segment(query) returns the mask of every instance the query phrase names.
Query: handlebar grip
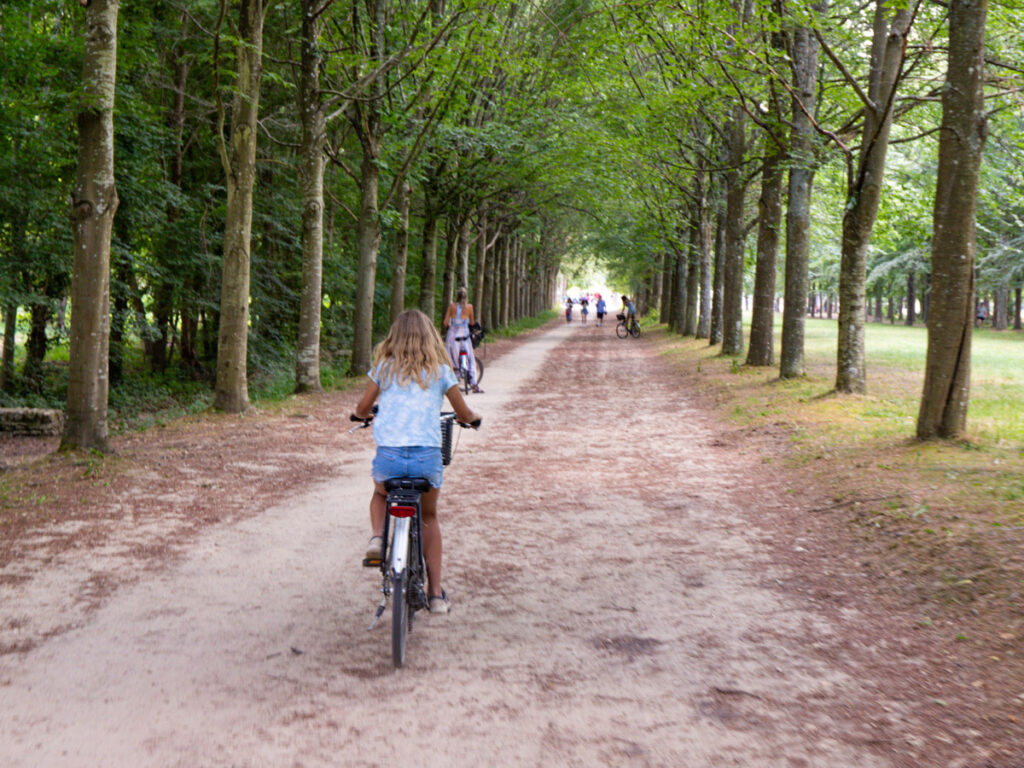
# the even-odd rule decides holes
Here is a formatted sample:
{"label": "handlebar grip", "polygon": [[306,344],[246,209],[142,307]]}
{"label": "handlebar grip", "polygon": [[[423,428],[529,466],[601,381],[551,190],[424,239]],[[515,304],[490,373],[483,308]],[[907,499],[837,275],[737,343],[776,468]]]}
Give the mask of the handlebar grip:
{"label": "handlebar grip", "polygon": [[363,422],[368,423],[372,421],[372,417],[368,418],[362,418],[353,413],[350,416],[350,421],[355,422]]}

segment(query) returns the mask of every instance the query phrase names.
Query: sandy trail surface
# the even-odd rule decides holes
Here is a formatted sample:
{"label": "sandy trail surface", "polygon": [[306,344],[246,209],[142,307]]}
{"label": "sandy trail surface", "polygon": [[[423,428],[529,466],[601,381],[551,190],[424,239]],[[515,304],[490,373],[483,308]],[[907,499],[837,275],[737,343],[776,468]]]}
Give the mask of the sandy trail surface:
{"label": "sandy trail surface", "polygon": [[441,495],[446,585],[454,601],[450,617],[419,616],[410,635],[406,668],[392,669],[388,615],[371,633],[366,629],[379,596],[379,574],[358,566],[368,533],[370,434],[351,435],[366,446],[332,478],[247,520],[207,529],[184,556],[118,590],[80,627],[54,637],[26,653],[0,656],[0,764],[7,766],[606,766],[915,766],[924,726],[867,671],[859,670],[842,649],[873,641],[859,639],[857,610],[828,615],[780,587],[792,574],[771,560],[758,510],[781,501],[785,490],[761,466],[723,446],[647,341],[617,340],[611,327],[571,325],[546,331],[488,366],[484,394],[470,401],[486,418],[480,433],[463,431]]}

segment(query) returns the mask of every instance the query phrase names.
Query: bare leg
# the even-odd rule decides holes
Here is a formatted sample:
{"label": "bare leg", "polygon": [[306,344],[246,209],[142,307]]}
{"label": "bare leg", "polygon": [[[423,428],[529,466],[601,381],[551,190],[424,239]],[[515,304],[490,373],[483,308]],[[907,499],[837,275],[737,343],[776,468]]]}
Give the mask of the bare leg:
{"label": "bare leg", "polygon": [[440,488],[434,488],[422,494],[421,499],[423,548],[427,565],[428,583],[427,596],[440,596],[442,592],[441,582],[442,548],[442,540],[439,522],[437,514],[437,503],[440,492]]}
{"label": "bare leg", "polygon": [[382,536],[383,534],[386,511],[386,504],[387,492],[382,484],[375,482],[374,494],[371,498],[370,505],[370,512],[372,532],[372,536]]}

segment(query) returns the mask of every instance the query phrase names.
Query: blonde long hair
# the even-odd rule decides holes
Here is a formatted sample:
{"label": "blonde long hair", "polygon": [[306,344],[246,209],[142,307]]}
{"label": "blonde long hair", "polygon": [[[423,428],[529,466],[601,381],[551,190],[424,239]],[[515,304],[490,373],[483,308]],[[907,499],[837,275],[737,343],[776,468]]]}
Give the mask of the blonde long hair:
{"label": "blonde long hair", "polygon": [[375,348],[373,358],[374,371],[380,365],[379,375],[382,389],[396,380],[400,386],[414,380],[421,388],[426,389],[439,377],[442,365],[450,365],[449,356],[439,333],[427,316],[419,309],[410,309],[402,312],[396,319],[385,338]]}

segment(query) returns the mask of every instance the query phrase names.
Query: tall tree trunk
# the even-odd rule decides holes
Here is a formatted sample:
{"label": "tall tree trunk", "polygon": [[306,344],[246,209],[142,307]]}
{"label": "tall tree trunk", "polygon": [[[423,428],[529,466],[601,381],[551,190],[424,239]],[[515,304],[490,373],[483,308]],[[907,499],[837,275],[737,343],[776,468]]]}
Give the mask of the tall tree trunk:
{"label": "tall tree trunk", "polygon": [[839,307],[836,391],[858,394],[866,391],[864,328],[867,258],[871,235],[878,211],[893,111],[894,94],[905,53],[906,40],[912,18],[911,7],[899,7],[894,10],[883,0],[877,0],[874,28],[868,96],[873,105],[866,106],[860,153],[856,169],[848,184],[847,203],[843,219],[839,289]]}
{"label": "tall tree trunk", "polygon": [[500,278],[500,290],[501,294],[500,303],[500,327],[508,327],[510,320],[510,310],[509,306],[510,296],[510,266],[511,252],[513,236],[503,238],[501,257]]}
{"label": "tall tree trunk", "polygon": [[907,312],[905,322],[906,326],[913,326],[916,321],[916,294],[914,272],[910,270],[907,277]]}
{"label": "tall tree trunk", "polygon": [[424,187],[424,217],[421,241],[422,241],[421,275],[420,280],[419,307],[432,321],[435,315],[436,294],[438,211],[436,205],[436,199],[437,191],[433,183],[429,181]]}
{"label": "tall tree trunk", "polygon": [[997,330],[1007,330],[1008,326],[1008,300],[1009,290],[1007,286],[1000,286],[995,289],[994,296],[993,329]]}
{"label": "tall tree trunk", "polygon": [[89,449],[108,450],[108,368],[110,313],[110,249],[113,219],[119,202],[114,177],[114,146],[113,113],[116,77],[118,0],[93,0],[86,9],[86,32],[83,65],[83,90],[78,117],[79,142],[77,175],[72,194],[72,220],[74,251],[74,265],[71,291],[72,313],[69,352],[69,374],[66,413],[61,449]]}
{"label": "tall tree trunk", "polygon": [[320,342],[322,297],[324,186],[324,151],[326,117],[320,91],[320,67],[322,61],[319,42],[321,29],[320,0],[301,0],[301,58],[298,89],[298,106],[301,125],[299,174],[302,198],[302,277],[296,362],[296,393],[322,391],[320,377]]}
{"label": "tall tree trunk", "polygon": [[360,137],[363,144],[363,155],[360,177],[360,212],[357,230],[357,243],[359,259],[352,355],[350,369],[352,373],[366,372],[370,367],[372,350],[372,329],[377,260],[380,237],[378,206],[380,136],[376,132],[379,128],[379,115],[375,112],[376,102],[367,105],[373,108],[374,119],[367,121],[371,128]]}
{"label": "tall tree trunk", "polygon": [[724,271],[722,310],[722,355],[741,355],[743,350],[742,315],[744,264],[745,226],[744,220],[745,198],[745,185],[742,172],[746,143],[746,116],[741,106],[736,105],[733,109],[729,128],[728,169],[725,174],[726,186],[726,203]]}
{"label": "tall tree trunk", "polygon": [[470,287],[469,258],[471,243],[471,236],[472,222],[470,213],[467,209],[459,216],[458,241],[458,253],[456,275],[457,273],[456,287],[465,287],[468,293]]}
{"label": "tall tree trunk", "polygon": [[1022,330],[1022,286],[1017,286],[1014,290],[1015,301],[1014,301],[1013,324],[1013,330]]}
{"label": "tall tree trunk", "polygon": [[15,303],[11,302],[4,306],[4,324],[2,357],[0,357],[0,391],[12,391],[14,382],[14,359],[16,339],[16,321],[18,308]]}
{"label": "tall tree trunk", "polygon": [[454,299],[457,254],[458,250],[458,227],[454,213],[450,213],[447,218],[446,225],[446,241],[441,306],[444,311]]}
{"label": "tall tree trunk", "polygon": [[262,71],[262,34],[264,11],[262,0],[240,0],[236,52],[237,72],[231,118],[230,147],[221,139],[221,156],[227,182],[227,198],[217,356],[217,373],[213,406],[230,413],[241,413],[249,408],[247,380],[247,343],[250,291],[250,260],[258,112]]}
{"label": "tall tree trunk", "polygon": [[700,196],[698,192],[696,201],[691,207],[687,253],[686,296],[686,304],[684,312],[683,334],[687,336],[696,336],[697,328],[699,295],[700,277],[699,271],[700,259],[699,255],[701,230],[700,224],[701,216]]}
{"label": "tall tree trunk", "polygon": [[[708,186],[705,175],[701,173],[699,220],[698,219],[699,233],[698,258],[699,262],[699,289],[700,293],[698,321],[695,335],[697,339],[709,338],[711,322],[712,272],[712,236],[711,229]],[[698,161],[698,167],[703,168],[703,155]]]}
{"label": "tall tree trunk", "polygon": [[711,318],[709,337],[709,345],[715,345],[721,343],[723,336],[723,309],[725,242],[725,219],[721,204],[717,204],[716,208],[714,254],[714,265]]}
{"label": "tall tree trunk", "polygon": [[673,282],[674,276],[674,261],[667,252],[663,252],[660,256],[661,268],[661,283],[662,287],[659,314],[659,323],[669,323],[674,286]]}
{"label": "tall tree trunk", "polygon": [[478,214],[478,222],[479,232],[477,242],[475,265],[473,280],[474,284],[471,298],[478,316],[478,322],[484,323],[485,313],[484,283],[487,266],[488,242],[489,241],[487,206],[481,203]]}
{"label": "tall tree trunk", "polygon": [[398,226],[395,236],[390,308],[390,322],[394,323],[398,316],[405,308],[405,293],[408,256],[410,203],[411,199],[411,184],[407,181],[403,181],[399,191],[397,202],[398,212]]}
{"label": "tall tree trunk", "polygon": [[[31,381],[38,388],[41,383],[43,362],[47,353],[48,345],[47,327],[51,316],[51,309],[49,301],[44,297],[33,302],[30,307],[30,320],[29,333],[26,342],[26,356],[22,374],[24,378]],[[109,335],[109,322],[106,330]]]}
{"label": "tall tree trunk", "polygon": [[687,257],[685,252],[676,251],[674,255],[674,272],[672,281],[673,291],[669,321],[671,330],[678,334],[682,334],[685,324],[685,315],[687,299],[687,272],[688,264]]}
{"label": "tall tree trunk", "polygon": [[987,0],[951,0],[947,81],[943,94],[943,111],[933,225],[931,297],[928,322],[928,344],[924,386],[917,426],[918,439],[959,438],[965,429],[969,397],[971,339],[974,310],[975,215],[980,164],[986,129],[983,87],[985,75],[984,47]]}
{"label": "tall tree trunk", "polygon": [[757,247],[751,331],[746,365],[755,366],[769,366],[774,364],[773,339],[776,269],[782,214],[782,152],[776,148],[766,159],[762,175],[762,187],[758,205],[759,209]]}

